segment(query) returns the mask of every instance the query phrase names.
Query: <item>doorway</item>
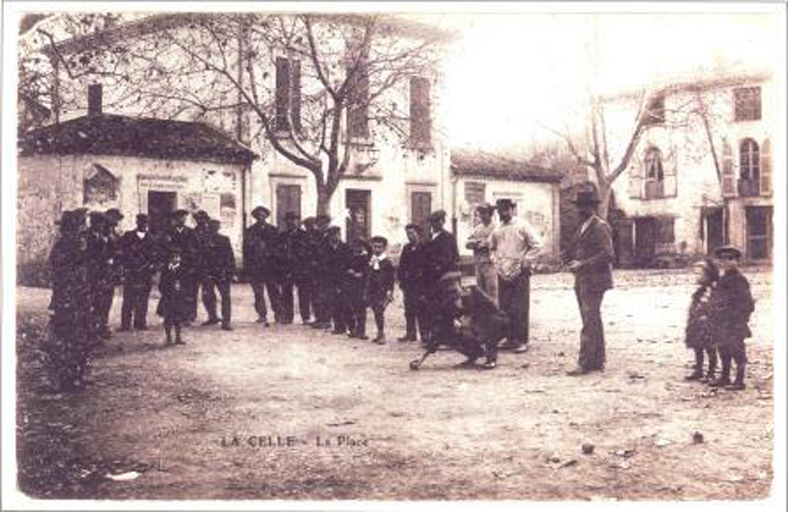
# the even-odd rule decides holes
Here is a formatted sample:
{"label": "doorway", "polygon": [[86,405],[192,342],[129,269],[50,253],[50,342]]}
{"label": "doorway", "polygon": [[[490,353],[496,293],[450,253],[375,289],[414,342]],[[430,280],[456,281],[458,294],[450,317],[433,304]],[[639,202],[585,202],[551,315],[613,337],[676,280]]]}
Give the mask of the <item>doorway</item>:
{"label": "doorway", "polygon": [[723,217],[723,210],[719,208],[709,212],[705,215],[706,229],[706,250],[707,254],[712,254],[716,249],[724,244]]}
{"label": "doorway", "polygon": [[651,217],[635,218],[635,255],[634,260],[636,267],[647,267],[652,264],[656,251],[656,244],[657,226],[656,219]]}
{"label": "doorway", "polygon": [[170,225],[170,220],[172,212],[176,209],[177,192],[148,191],[148,205],[149,227],[152,236],[156,237],[165,233]]}
{"label": "doorway", "polygon": [[371,233],[370,210],[371,192],[368,190],[348,189],[345,193],[345,202],[348,212],[348,216],[346,222],[346,241],[349,243],[358,238],[369,239]]}
{"label": "doorway", "polygon": [[746,207],[746,238],[747,242],[746,253],[747,258],[753,260],[767,260],[771,258],[772,242],[772,219],[773,207],[769,206],[764,206],[760,207]]}

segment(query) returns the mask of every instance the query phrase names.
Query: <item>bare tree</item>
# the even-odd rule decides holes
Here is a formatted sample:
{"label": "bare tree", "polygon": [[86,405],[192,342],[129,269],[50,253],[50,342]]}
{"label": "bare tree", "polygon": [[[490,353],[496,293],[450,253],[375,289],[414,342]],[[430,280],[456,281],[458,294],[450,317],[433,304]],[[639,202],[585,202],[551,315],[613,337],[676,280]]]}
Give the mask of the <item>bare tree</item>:
{"label": "bare tree", "polygon": [[375,161],[368,157],[374,142],[384,139],[395,140],[413,147],[420,143],[412,134],[411,112],[403,100],[412,76],[432,81],[436,78],[437,60],[446,35],[435,30],[377,15],[280,15],[245,13],[241,14],[173,14],[154,16],[112,31],[59,44],[50,34],[47,52],[69,77],[69,85],[82,92],[84,80],[101,79],[113,93],[107,105],[140,115],[195,120],[209,120],[233,126],[241,140],[247,130],[250,140],[262,147],[266,143],[292,163],[311,172],[317,187],[317,213],[326,213],[341,177],[351,169],[361,171]]}

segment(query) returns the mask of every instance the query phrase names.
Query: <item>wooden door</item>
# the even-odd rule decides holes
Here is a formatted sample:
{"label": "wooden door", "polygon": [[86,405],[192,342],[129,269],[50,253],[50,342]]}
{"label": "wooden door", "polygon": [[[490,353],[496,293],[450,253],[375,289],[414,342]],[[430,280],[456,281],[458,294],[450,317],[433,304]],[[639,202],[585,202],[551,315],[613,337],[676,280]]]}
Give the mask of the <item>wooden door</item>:
{"label": "wooden door", "polygon": [[301,189],[300,185],[286,184],[278,184],[276,188],[276,214],[277,226],[283,229],[285,215],[290,212],[295,212],[301,219]]}
{"label": "wooden door", "polygon": [[705,216],[706,226],[706,246],[707,254],[713,254],[715,249],[723,245],[724,241],[723,222],[723,213],[722,208],[709,213]]}
{"label": "wooden door", "polygon": [[639,218],[635,220],[635,264],[639,267],[647,267],[653,263],[656,247],[657,226],[655,218],[646,217],[644,218]]}
{"label": "wooden door", "polygon": [[747,241],[746,258],[753,260],[766,260],[771,258],[772,238],[772,207],[746,207],[746,237]]}
{"label": "wooden door", "polygon": [[371,235],[370,211],[371,193],[369,190],[365,190],[347,189],[345,196],[345,203],[349,214],[346,220],[346,241],[349,243],[356,239],[360,238],[368,240]]}
{"label": "wooden door", "polygon": [[156,237],[166,232],[170,225],[171,214],[175,209],[177,196],[175,192],[148,191],[148,205],[149,229],[152,236]]}

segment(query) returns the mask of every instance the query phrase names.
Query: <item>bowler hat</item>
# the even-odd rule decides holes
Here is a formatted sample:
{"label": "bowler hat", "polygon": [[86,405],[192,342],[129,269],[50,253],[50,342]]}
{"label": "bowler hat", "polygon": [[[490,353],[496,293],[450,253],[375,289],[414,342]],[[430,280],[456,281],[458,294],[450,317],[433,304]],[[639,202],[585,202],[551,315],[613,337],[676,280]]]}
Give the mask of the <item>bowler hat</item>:
{"label": "bowler hat", "polygon": [[209,219],[208,224],[212,227],[219,227],[221,226],[221,222],[219,220],[215,219]]}
{"label": "bowler hat", "polygon": [[516,207],[515,206],[515,204],[511,199],[507,198],[501,198],[496,200],[496,208],[500,209],[503,208],[507,208],[507,209]]}
{"label": "bowler hat", "polygon": [[188,215],[188,211],[184,209],[177,209],[172,212],[172,216],[173,218],[177,218],[184,217]]}
{"label": "bowler hat", "polygon": [[299,216],[297,213],[290,211],[292,212],[287,212],[285,215],[285,220],[296,220],[300,217]]}
{"label": "bowler hat", "polygon": [[315,217],[310,216],[303,219],[303,221],[302,221],[305,226],[312,226],[314,225],[316,221]]}
{"label": "bowler hat", "polygon": [[136,221],[138,222],[142,221],[147,222],[149,219],[148,215],[144,213],[140,213],[135,216]]}
{"label": "bowler hat", "polygon": [[492,205],[488,203],[482,203],[476,206],[476,210],[480,212],[490,212],[494,211],[495,207]]}
{"label": "bowler hat", "polygon": [[91,225],[95,225],[97,226],[105,223],[108,219],[104,213],[96,211],[89,212],[89,218]]}
{"label": "bowler hat", "polygon": [[742,257],[742,252],[735,247],[730,245],[718,247],[714,252],[714,254],[717,258],[726,259],[738,259]]}
{"label": "bowler hat", "polygon": [[599,195],[596,186],[590,182],[584,182],[577,186],[575,198],[573,201],[577,206],[591,205],[595,205],[600,203]]}
{"label": "bowler hat", "polygon": [[327,234],[340,233],[340,228],[337,226],[331,226],[327,228],[326,232]]}
{"label": "bowler hat", "polygon": [[267,208],[263,206],[258,206],[253,209],[251,213],[252,217],[258,218],[259,215],[264,214],[266,218],[267,217],[270,216],[270,210]]}
{"label": "bowler hat", "polygon": [[322,225],[330,223],[331,219],[329,215],[323,214],[319,214],[321,215],[317,215],[316,220],[315,220],[317,224],[321,224]]}
{"label": "bowler hat", "polygon": [[207,213],[207,212],[203,210],[200,210],[193,214],[194,219],[197,220],[203,219],[206,220],[210,219],[210,217]]}
{"label": "bowler hat", "polygon": [[124,216],[120,211],[119,209],[115,208],[111,208],[105,211],[105,213],[106,217],[115,222],[122,220]]}

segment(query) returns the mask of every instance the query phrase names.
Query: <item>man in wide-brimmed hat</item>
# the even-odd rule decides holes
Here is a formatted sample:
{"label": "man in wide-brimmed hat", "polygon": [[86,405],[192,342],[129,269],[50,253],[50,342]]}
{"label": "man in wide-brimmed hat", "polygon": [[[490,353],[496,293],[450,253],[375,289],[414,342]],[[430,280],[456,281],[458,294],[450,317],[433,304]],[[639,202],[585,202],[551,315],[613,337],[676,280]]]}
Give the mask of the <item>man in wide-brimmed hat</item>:
{"label": "man in wide-brimmed hat", "polygon": [[280,233],[277,245],[277,252],[281,298],[280,302],[282,310],[281,314],[283,323],[288,324],[293,323],[294,315],[294,293],[297,287],[298,307],[303,325],[310,321],[311,284],[306,269],[306,260],[310,257],[306,231],[299,226],[299,215],[292,211],[286,213],[284,217],[285,225],[284,231]]}
{"label": "man in wide-brimmed hat", "polygon": [[152,283],[152,278],[156,269],[156,243],[148,230],[149,219],[147,214],[141,213],[136,216],[136,228],[125,233],[120,240],[120,252],[123,271],[123,291],[121,313],[121,331],[127,331],[133,329],[143,330],[147,329],[147,318],[148,304]]}
{"label": "man in wide-brimmed hat", "polygon": [[543,245],[539,236],[529,223],[515,215],[516,205],[510,198],[502,198],[495,201],[500,223],[492,234],[490,247],[497,275],[498,307],[509,316],[509,333],[501,348],[520,353],[526,352],[529,341],[530,284],[531,266]]}
{"label": "man in wide-brimmed hat", "polygon": [[456,239],[453,234],[445,230],[446,212],[442,210],[436,210],[429,215],[430,233],[424,246],[422,255],[423,259],[423,278],[426,296],[425,301],[429,314],[425,315],[428,340],[422,340],[427,343],[437,335],[451,331],[452,318],[440,314],[439,305],[444,291],[440,283],[441,277],[450,272],[454,272],[458,270],[459,257]]}
{"label": "man in wide-brimmed hat", "polygon": [[497,305],[497,278],[495,268],[492,260],[490,251],[491,239],[495,226],[492,219],[495,208],[491,204],[484,203],[477,206],[476,210],[479,222],[474,228],[466,244],[466,248],[472,249],[474,256],[474,264],[476,283]]}
{"label": "man in wide-brimmed hat", "polygon": [[605,346],[603,326],[600,309],[605,292],[612,287],[612,264],[614,257],[611,229],[607,222],[596,215],[597,208],[600,201],[596,186],[589,181],[578,186],[574,203],[579,213],[580,223],[574,240],[574,257],[568,264],[568,269],[575,274],[575,291],[582,319],[581,342],[577,368],[567,373],[575,376],[603,370],[605,363]]}
{"label": "man in wide-brimmed hat", "polygon": [[256,206],[251,213],[256,222],[246,229],[244,240],[244,267],[254,294],[254,305],[258,317],[257,322],[268,326],[268,310],[265,299],[266,291],[276,321],[281,321],[280,302],[280,293],[275,265],[275,251],[279,234],[277,229],[266,221],[270,215],[270,210],[263,206]]}

